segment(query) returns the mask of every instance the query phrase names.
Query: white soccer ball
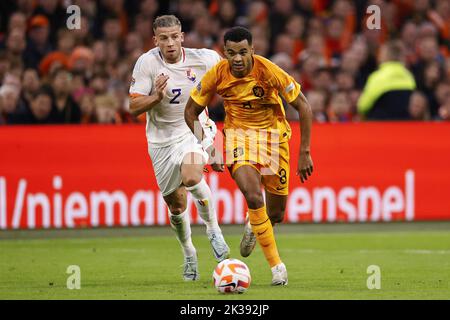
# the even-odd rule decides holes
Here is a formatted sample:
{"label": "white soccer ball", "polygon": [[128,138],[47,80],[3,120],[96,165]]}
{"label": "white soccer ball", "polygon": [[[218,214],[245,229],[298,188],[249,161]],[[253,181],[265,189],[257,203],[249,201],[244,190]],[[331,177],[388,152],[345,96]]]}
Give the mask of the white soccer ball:
{"label": "white soccer ball", "polygon": [[251,282],[251,277],[249,269],[245,263],[237,259],[226,259],[219,263],[216,267],[213,273],[213,277],[214,285],[220,293],[243,293],[248,290]]}

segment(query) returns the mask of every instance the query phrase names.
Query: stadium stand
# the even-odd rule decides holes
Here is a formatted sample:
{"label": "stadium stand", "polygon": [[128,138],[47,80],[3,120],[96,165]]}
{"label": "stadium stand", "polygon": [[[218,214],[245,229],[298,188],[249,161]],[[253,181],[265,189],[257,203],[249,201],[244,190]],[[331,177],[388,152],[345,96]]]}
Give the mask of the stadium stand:
{"label": "stadium stand", "polygon": [[[385,1],[309,0],[246,1],[218,0],[182,0],[178,1],[134,0],[76,0],[72,1],[48,0],[2,0],[0,6],[0,124],[75,123],[131,123],[144,121],[143,117],[135,118],[128,113],[128,90],[133,66],[139,55],[153,47],[152,22],[157,15],[170,13],[176,14],[182,22],[185,38],[184,46],[196,48],[205,47],[221,51],[224,31],[231,26],[240,25],[250,28],[254,36],[255,52],[272,59],[296,77],[307,96],[311,98],[316,122],[364,121],[369,118],[357,108],[359,98],[370,75],[379,68],[379,53],[384,43],[397,39],[402,45],[402,61],[414,78],[416,87],[400,99],[394,97],[391,101],[402,101],[403,120],[450,120],[450,4],[448,0],[425,1],[402,0]],[[80,29],[70,30],[66,27],[68,5],[78,5],[81,10]],[[372,4],[379,5],[381,13],[381,29],[369,29],[366,24],[369,16],[365,9]],[[223,112],[219,98],[210,109],[213,120],[223,120]],[[286,110],[290,120],[296,120],[297,113]],[[381,101],[373,101],[374,105],[385,104]]]}

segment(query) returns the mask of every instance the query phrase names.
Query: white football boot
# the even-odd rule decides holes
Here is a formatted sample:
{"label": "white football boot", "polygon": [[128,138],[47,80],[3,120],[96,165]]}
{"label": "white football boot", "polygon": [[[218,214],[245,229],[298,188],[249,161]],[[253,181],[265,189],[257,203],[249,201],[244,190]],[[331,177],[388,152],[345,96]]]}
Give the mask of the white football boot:
{"label": "white football boot", "polygon": [[194,281],[199,279],[200,275],[198,271],[198,264],[197,257],[195,256],[190,256],[188,257],[184,257],[183,272],[183,279],[186,281]]}
{"label": "white football boot", "polygon": [[288,283],[288,278],[287,271],[286,267],[284,263],[281,263],[271,268],[272,274],[272,281],[271,285],[276,286],[283,285],[287,285]]}
{"label": "white football boot", "polygon": [[230,257],[230,249],[225,240],[221,232],[220,231],[218,232],[207,232],[207,235],[211,245],[213,252],[215,258],[217,262],[220,262]]}
{"label": "white football boot", "polygon": [[255,247],[256,243],[257,240],[255,235],[252,230],[249,220],[248,213],[245,220],[244,233],[242,239],[240,243],[240,253],[242,257],[248,257],[251,253]]}

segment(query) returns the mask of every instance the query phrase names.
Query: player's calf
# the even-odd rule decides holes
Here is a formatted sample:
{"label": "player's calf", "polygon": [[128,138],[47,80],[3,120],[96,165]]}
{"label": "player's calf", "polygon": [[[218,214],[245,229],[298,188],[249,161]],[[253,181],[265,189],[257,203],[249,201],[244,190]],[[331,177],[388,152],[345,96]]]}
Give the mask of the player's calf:
{"label": "player's calf", "polygon": [[283,222],[284,218],[285,211],[284,210],[282,211],[268,212],[269,217],[271,221],[272,225]]}

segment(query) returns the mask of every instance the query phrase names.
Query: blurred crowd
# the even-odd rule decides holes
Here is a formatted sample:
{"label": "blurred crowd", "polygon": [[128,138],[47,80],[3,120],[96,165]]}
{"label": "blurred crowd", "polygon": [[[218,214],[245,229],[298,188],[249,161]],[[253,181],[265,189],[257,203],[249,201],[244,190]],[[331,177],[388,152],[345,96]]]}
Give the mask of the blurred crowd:
{"label": "blurred crowd", "polygon": [[[163,14],[175,14],[181,21],[185,36],[184,47],[211,48],[222,54],[222,36],[228,28],[237,25],[248,27],[252,32],[255,52],[270,59],[296,78],[312,107],[315,122],[363,121],[368,118],[358,110],[358,100],[366,89],[367,78],[381,66],[380,50],[384,44],[395,39],[400,42],[402,49],[401,62],[412,76],[415,83],[406,102],[407,114],[403,120],[450,120],[450,0],[395,0],[391,1],[303,0],[252,1],[248,0],[181,0],[177,1],[151,0],[1,0],[0,5],[0,124],[75,123],[125,123],[145,121],[145,116],[134,117],[128,113],[128,90],[135,61],[144,52],[154,47],[152,25],[154,18]],[[81,13],[80,29],[68,30],[66,8],[73,4],[79,6]],[[210,107],[211,118],[223,121],[224,113],[220,98],[216,97]],[[374,19],[366,10],[373,3],[380,8],[380,29],[367,27]],[[286,105],[287,117],[291,120],[298,119],[298,113]]]}

